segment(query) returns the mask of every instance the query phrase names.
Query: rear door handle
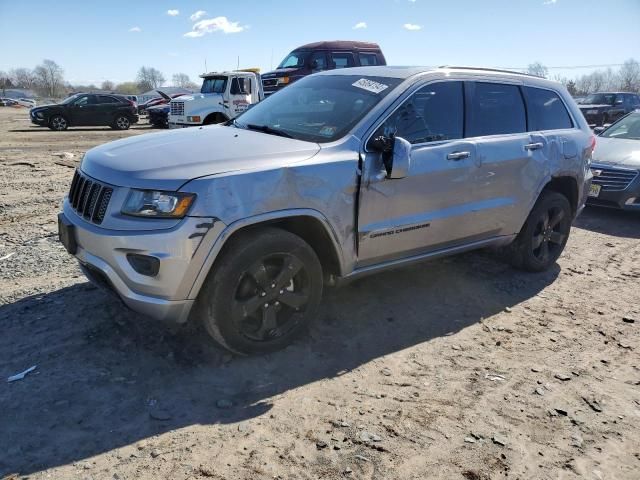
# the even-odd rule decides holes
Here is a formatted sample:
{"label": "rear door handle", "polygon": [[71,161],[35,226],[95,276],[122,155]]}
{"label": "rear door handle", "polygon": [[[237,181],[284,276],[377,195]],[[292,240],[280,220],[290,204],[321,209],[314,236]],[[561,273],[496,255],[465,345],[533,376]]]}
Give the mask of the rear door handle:
{"label": "rear door handle", "polygon": [[535,142],[537,143],[533,143],[527,144],[524,146],[525,150],[535,150],[543,148],[543,143],[539,142]]}
{"label": "rear door handle", "polygon": [[452,152],[447,155],[447,159],[456,161],[458,160],[465,159],[470,157],[470,152],[468,151],[459,151],[455,152]]}

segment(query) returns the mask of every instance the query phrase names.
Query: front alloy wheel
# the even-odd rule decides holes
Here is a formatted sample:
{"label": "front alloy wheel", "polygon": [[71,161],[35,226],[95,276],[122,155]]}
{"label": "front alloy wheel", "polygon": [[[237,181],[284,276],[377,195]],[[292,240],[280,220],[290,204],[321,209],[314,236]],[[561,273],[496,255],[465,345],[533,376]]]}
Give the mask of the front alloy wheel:
{"label": "front alloy wheel", "polygon": [[303,239],[287,231],[276,228],[265,228],[241,233],[229,239],[229,244],[214,266],[199,296],[198,303],[200,315],[208,332],[219,344],[232,351],[243,354],[265,353],[280,349],[293,341],[309,324],[313,317],[321,299],[323,278],[322,268],[315,252]]}
{"label": "front alloy wheel", "polygon": [[68,123],[66,119],[62,116],[61,115],[57,115],[53,117],[52,117],[50,121],[50,127],[52,130],[59,131],[63,131],[67,129],[68,127]]}

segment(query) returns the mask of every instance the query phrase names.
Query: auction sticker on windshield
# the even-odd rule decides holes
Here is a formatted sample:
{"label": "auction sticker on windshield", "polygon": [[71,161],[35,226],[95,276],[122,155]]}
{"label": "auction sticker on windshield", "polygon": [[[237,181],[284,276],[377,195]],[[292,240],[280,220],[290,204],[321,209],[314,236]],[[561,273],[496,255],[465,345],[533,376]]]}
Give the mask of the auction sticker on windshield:
{"label": "auction sticker on windshield", "polygon": [[387,85],[370,80],[362,78],[352,84],[353,86],[369,91],[373,93],[378,94],[388,88],[388,85]]}

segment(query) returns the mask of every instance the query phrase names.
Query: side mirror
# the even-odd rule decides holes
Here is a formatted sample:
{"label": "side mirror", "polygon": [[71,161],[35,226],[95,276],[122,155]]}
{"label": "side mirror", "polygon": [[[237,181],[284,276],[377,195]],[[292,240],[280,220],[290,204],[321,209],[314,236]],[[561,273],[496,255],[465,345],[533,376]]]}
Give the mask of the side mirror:
{"label": "side mirror", "polygon": [[593,130],[596,135],[600,135],[606,128],[603,126],[598,126],[593,129]]}
{"label": "side mirror", "polygon": [[393,136],[389,137],[385,136],[379,136],[372,139],[371,144],[371,148],[381,153],[383,162],[387,173],[387,178],[392,179],[397,179],[406,177],[409,172],[411,161],[411,144],[406,140],[400,137]]}
{"label": "side mirror", "polygon": [[393,146],[391,170],[386,177],[393,179],[405,178],[409,174],[411,163],[411,144],[406,140],[400,137],[395,137]]}

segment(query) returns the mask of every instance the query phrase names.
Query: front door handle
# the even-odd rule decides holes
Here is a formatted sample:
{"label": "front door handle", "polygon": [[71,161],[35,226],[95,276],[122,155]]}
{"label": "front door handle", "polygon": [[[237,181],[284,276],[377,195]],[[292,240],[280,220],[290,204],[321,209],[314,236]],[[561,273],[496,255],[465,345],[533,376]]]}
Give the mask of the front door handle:
{"label": "front door handle", "polygon": [[458,151],[456,152],[452,152],[447,155],[447,159],[450,160],[459,161],[457,160],[465,159],[470,157],[470,152],[466,151]]}
{"label": "front door handle", "polygon": [[535,150],[543,148],[543,143],[539,142],[535,142],[537,143],[533,143],[527,144],[524,146],[525,150]]}

